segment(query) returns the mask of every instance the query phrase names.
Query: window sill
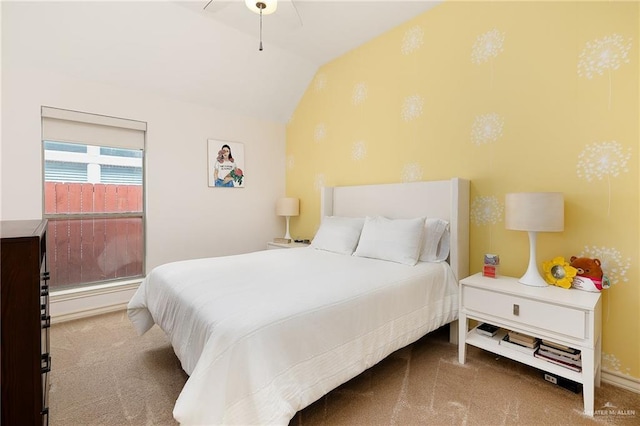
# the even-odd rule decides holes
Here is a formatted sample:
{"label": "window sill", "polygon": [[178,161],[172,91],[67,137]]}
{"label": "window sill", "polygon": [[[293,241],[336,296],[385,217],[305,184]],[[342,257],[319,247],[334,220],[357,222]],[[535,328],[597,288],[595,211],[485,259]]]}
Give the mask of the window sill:
{"label": "window sill", "polygon": [[129,301],[143,280],[142,276],[135,279],[119,281],[72,289],[56,291],[52,291],[50,297],[50,307],[52,322],[53,324],[102,314],[117,311],[125,311]]}
{"label": "window sill", "polygon": [[50,300],[53,302],[57,302],[61,301],[87,297],[133,289],[134,290],[138,288],[144,277],[139,277],[134,279],[107,283],[70,289],[54,291],[50,292]]}

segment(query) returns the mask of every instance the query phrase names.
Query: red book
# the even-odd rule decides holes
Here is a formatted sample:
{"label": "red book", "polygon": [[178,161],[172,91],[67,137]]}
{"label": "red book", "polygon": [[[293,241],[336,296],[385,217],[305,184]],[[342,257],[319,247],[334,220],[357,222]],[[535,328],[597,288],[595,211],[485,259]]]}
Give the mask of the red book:
{"label": "red book", "polygon": [[565,367],[577,372],[579,372],[583,369],[581,367],[570,363],[565,362],[550,358],[550,357],[546,356],[539,351],[534,354],[534,356],[552,363]]}

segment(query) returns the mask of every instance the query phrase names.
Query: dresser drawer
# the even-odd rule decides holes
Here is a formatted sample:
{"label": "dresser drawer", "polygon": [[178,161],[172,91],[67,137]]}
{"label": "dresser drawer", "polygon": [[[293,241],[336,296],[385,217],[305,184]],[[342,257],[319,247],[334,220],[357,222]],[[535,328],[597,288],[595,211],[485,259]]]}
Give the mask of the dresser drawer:
{"label": "dresser drawer", "polygon": [[587,321],[587,312],[582,310],[518,296],[485,290],[469,286],[463,286],[462,302],[464,309],[503,319],[510,322],[516,322],[546,330],[580,339],[586,339],[588,335],[586,327]]}

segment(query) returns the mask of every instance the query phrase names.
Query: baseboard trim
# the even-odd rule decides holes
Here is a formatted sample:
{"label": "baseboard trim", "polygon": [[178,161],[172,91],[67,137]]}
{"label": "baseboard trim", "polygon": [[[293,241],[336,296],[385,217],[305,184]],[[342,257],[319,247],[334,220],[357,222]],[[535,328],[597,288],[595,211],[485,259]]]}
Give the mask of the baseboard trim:
{"label": "baseboard trim", "polygon": [[118,304],[96,308],[93,308],[60,314],[52,316],[51,323],[54,324],[80,319],[87,318],[107,313],[126,310],[127,306],[127,303]]}
{"label": "baseboard trim", "polygon": [[620,373],[609,371],[603,369],[601,373],[601,378],[602,382],[609,384],[640,394],[640,379],[628,376],[621,375]]}

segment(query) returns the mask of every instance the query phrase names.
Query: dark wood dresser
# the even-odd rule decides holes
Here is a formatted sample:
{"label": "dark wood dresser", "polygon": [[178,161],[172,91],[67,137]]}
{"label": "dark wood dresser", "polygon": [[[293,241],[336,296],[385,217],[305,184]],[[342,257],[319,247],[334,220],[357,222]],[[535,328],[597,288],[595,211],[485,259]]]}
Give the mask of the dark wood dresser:
{"label": "dark wood dresser", "polygon": [[1,426],[47,425],[49,420],[48,401],[49,374],[51,366],[49,331],[50,327],[48,273],[46,258],[46,240],[47,220],[35,220],[31,221],[0,221],[1,244],[0,248],[1,262],[1,345],[0,349],[1,413]]}

